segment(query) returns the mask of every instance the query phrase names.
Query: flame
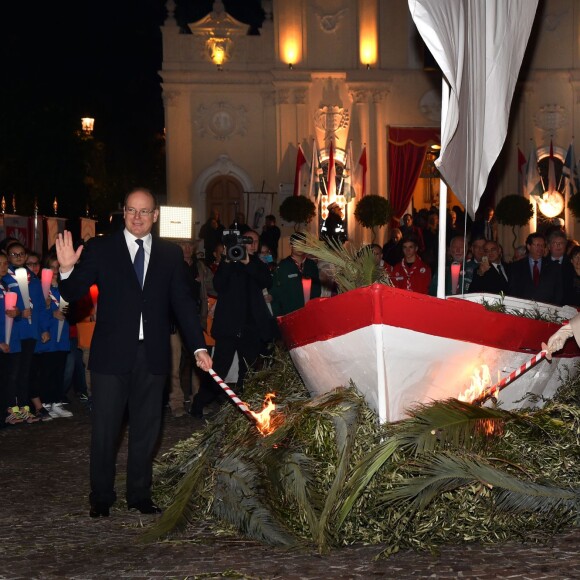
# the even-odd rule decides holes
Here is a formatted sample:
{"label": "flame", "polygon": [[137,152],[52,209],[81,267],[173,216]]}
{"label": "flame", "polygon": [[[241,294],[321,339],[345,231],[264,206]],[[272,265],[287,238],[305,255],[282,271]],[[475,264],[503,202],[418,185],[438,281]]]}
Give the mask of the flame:
{"label": "flame", "polygon": [[256,422],[256,426],[262,435],[267,435],[273,432],[275,428],[272,424],[271,413],[276,410],[276,406],[272,400],[276,396],[275,393],[267,393],[265,397],[262,410],[259,413],[249,410]]}
{"label": "flame", "polygon": [[492,385],[491,375],[487,365],[483,364],[481,367],[481,371],[477,368],[474,369],[471,379],[471,386],[461,394],[458,395],[458,400],[471,403],[476,400],[485,393],[487,393]]}
{"label": "flame", "polygon": [[[477,368],[474,369],[471,379],[471,385],[466,391],[458,396],[458,400],[470,403],[474,402],[484,395],[495,396],[499,390],[497,386],[492,385],[491,375],[488,366],[484,364],[481,367],[481,371]],[[492,420],[481,420],[479,423],[479,430],[486,435],[500,434],[503,429]]]}

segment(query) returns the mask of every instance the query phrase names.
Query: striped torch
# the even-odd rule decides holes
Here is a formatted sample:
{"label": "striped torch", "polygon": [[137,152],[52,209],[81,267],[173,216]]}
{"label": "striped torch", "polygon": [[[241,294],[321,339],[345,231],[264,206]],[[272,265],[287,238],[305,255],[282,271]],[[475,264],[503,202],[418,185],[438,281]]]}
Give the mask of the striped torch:
{"label": "striped torch", "polygon": [[230,399],[243,414],[254,424],[256,424],[256,420],[248,407],[224,381],[217,375],[213,369],[209,369],[208,372],[217,384],[223,389]]}
{"label": "striped torch", "polygon": [[502,389],[514,380],[534,366],[539,362],[545,358],[547,354],[547,350],[542,350],[528,361],[495,384],[487,389],[476,399],[472,401],[472,404],[481,406],[489,399],[496,396]]}

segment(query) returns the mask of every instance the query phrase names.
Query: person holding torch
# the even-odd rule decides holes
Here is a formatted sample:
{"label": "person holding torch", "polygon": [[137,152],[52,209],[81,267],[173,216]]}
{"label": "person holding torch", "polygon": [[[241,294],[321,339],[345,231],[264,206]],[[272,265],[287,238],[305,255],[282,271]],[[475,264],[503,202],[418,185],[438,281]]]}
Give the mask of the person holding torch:
{"label": "person holding torch", "polygon": [[164,389],[171,362],[170,334],[172,314],[179,324],[185,346],[193,352],[198,367],[207,372],[212,366],[212,360],[207,351],[193,293],[189,283],[181,249],[177,245],[150,235],[160,214],[154,194],[146,188],[136,188],[126,196],[124,204],[124,229],[109,236],[92,238],[83,246],[75,248],[70,231],[59,234],[55,243],[60,270],[59,287],[63,298],[70,303],[85,296],[94,283],[98,286],[98,313],[89,356],[92,390],[90,479],[91,484],[89,516],[108,517],[110,508],[116,500],[115,481],[117,445],[126,409],[129,419],[128,456],[126,486],[127,507],[145,514],[155,514],[162,510],[151,500],[152,466],[162,423]]}

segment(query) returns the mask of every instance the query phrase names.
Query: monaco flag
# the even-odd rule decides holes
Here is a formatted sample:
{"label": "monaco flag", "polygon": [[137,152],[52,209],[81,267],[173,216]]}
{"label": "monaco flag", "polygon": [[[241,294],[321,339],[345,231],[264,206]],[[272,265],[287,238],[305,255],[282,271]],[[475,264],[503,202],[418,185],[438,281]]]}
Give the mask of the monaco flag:
{"label": "monaco flag", "polygon": [[295,173],[293,195],[298,197],[300,190],[300,181],[301,171],[303,166],[306,162],[306,158],[301,145],[299,145],[298,148],[296,164]]}

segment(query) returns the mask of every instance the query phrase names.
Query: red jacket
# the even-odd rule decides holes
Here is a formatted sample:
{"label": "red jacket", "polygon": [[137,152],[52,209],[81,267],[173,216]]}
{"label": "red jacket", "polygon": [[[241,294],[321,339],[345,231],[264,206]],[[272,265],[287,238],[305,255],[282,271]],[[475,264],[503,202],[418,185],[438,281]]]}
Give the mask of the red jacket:
{"label": "red jacket", "polygon": [[432,277],[430,267],[417,256],[415,262],[408,268],[403,260],[395,265],[390,276],[395,287],[420,293],[427,294]]}

